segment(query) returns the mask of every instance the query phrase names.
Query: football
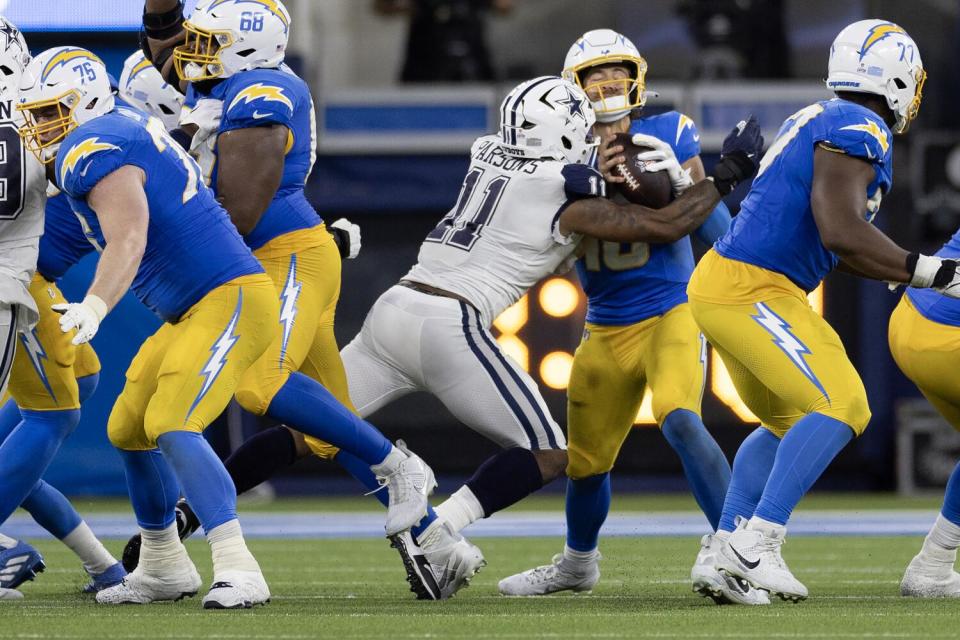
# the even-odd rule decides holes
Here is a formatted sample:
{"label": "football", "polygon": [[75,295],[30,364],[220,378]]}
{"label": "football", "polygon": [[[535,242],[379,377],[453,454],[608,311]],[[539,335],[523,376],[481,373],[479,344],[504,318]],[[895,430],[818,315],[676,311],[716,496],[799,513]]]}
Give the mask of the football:
{"label": "football", "polygon": [[664,171],[647,171],[645,167],[648,163],[638,158],[639,154],[653,149],[646,146],[638,146],[631,143],[632,135],[628,133],[622,133],[617,135],[613,145],[619,145],[624,148],[623,155],[627,160],[615,166],[613,170],[614,174],[625,178],[625,182],[616,184],[620,193],[630,202],[656,209],[664,207],[673,199],[672,187],[668,174]]}

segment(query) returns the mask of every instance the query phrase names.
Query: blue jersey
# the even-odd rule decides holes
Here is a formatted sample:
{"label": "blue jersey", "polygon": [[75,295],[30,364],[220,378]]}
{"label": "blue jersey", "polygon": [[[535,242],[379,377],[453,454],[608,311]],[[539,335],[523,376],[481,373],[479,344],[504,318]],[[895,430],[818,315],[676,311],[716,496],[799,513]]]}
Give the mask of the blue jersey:
{"label": "blue jersey", "polygon": [[[72,210],[68,198],[63,192],[53,197],[48,198],[45,208],[44,233],[40,240],[37,267],[38,273],[47,280],[53,282],[62,277],[66,271],[94,249],[77,216]],[[90,228],[99,231],[99,226],[94,219]]]}
{"label": "blue jersey", "polygon": [[[892,134],[880,116],[863,106],[839,98],[813,104],[799,111],[784,122],[775,141],[761,160],[758,174],[727,234],[718,241],[715,248],[721,255],[783,274],[804,290],[811,292],[838,263],[838,257],[823,246],[810,203],[815,148],[819,145],[831,150],[862,159],[873,166],[875,175],[864,197],[888,192],[892,184]],[[864,210],[865,218],[872,221],[874,215]]]}
{"label": "blue jersey", "polygon": [[[276,194],[256,226],[244,239],[254,251],[276,237],[293,231],[317,226],[323,221],[305,197],[304,187],[316,156],[316,141],[314,107],[309,89],[304,81],[284,67],[280,69],[258,69],[241,72],[217,83],[208,95],[199,94],[191,83],[188,91],[187,106],[194,104],[200,98],[212,98],[222,101],[222,111],[218,133],[267,125],[282,125],[288,129],[287,147],[282,178]],[[203,167],[214,189],[217,182],[216,148],[214,148],[213,167]]]}
{"label": "blue jersey", "polygon": [[[619,243],[602,242],[589,238],[584,239],[584,256],[576,263],[579,279],[588,299],[587,322],[606,325],[629,325],[665,313],[677,305],[686,301],[686,286],[695,264],[689,238],[685,237],[671,244]],[[629,132],[647,134],[669,143],[681,164],[700,154],[699,136],[694,123],[689,117],[674,111],[634,120]]]}
{"label": "blue jersey", "polygon": [[[906,293],[913,305],[924,317],[935,322],[952,326],[960,327],[960,300],[948,297],[928,288],[921,289],[908,287]],[[960,229],[951,238],[935,255],[939,257],[960,260]]]}
{"label": "blue jersey", "polygon": [[56,176],[93,245],[102,250],[106,243],[96,224],[96,215],[86,202],[86,197],[99,181],[122,166],[133,165],[142,169],[146,177],[144,188],[149,209],[149,223],[145,251],[131,288],[144,305],[166,321],[175,321],[212,289],[238,277],[264,271],[245,245],[225,211],[216,201],[212,191],[203,184],[197,164],[164,130],[161,122],[138,111],[121,107],[77,127],[62,142],[56,161]]}

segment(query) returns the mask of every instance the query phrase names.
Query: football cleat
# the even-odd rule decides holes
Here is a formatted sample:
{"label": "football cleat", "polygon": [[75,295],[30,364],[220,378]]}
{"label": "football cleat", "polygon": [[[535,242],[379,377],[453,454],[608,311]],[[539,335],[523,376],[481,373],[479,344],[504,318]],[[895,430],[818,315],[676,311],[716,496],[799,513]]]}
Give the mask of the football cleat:
{"label": "football cleat", "polygon": [[[175,518],[179,537],[181,541],[185,540],[198,530],[200,526],[199,521],[185,500],[181,498],[177,503],[175,509]],[[139,563],[140,553],[142,542],[141,536],[138,532],[130,538],[126,544],[122,553],[121,560],[124,569],[129,573],[134,571]]]}
{"label": "football cleat", "polygon": [[902,596],[924,598],[960,597],[960,574],[955,571],[952,565],[941,563],[934,563],[926,561],[920,553],[910,562],[900,583],[900,592]]}
{"label": "football cleat", "polygon": [[416,596],[418,600],[437,600],[442,599],[441,589],[436,580],[432,569],[421,548],[416,544],[410,531],[406,530],[389,537],[391,547],[397,550],[401,557],[406,573],[406,578],[411,590]]}
{"label": "football cleat", "polygon": [[691,572],[692,590],[703,597],[709,597],[717,604],[768,605],[770,601],[766,591],[752,588],[748,582],[740,578],[718,571],[715,565],[716,556],[723,542],[711,533],[701,538],[701,548]]}
{"label": "football cleat", "polygon": [[426,514],[429,496],[437,486],[433,471],[420,457],[410,451],[402,440],[397,440],[396,447],[408,456],[400,463],[392,473],[377,478],[381,485],[387,488],[389,496],[389,503],[385,527],[387,537],[392,536],[417,524]]}
{"label": "football cleat", "polygon": [[793,576],[782,557],[781,548],[784,541],[785,531],[781,526],[778,531],[765,532],[746,528],[746,524],[741,524],[724,542],[716,556],[716,568],[730,576],[742,578],[756,589],[762,589],[777,595],[782,599],[797,602],[807,599],[808,589]]}
{"label": "football cleat", "polygon": [[215,576],[213,584],[203,600],[203,609],[248,609],[255,605],[264,605],[270,601],[270,592],[261,572],[257,571],[225,570]]}
{"label": "football cleat", "polygon": [[582,568],[576,566],[561,554],[553,556],[552,564],[540,566],[506,578],[499,582],[498,589],[503,596],[540,596],[567,590],[578,592],[590,592],[600,579],[599,563],[600,555],[598,554],[596,560]]}
{"label": "football cleat", "polygon": [[127,574],[121,563],[116,563],[102,573],[90,575],[91,581],[83,587],[83,593],[95,593],[120,583]]}
{"label": "football cleat", "polygon": [[456,594],[459,590],[468,586],[471,579],[487,563],[479,548],[453,529],[447,522],[438,522],[427,530],[422,537],[421,549],[427,560],[441,592],[441,599],[447,599]]}
{"label": "football cleat", "polygon": [[18,541],[12,548],[0,547],[0,588],[9,589],[14,589],[27,580],[32,580],[46,568],[41,555],[35,548],[23,541]]}
{"label": "football cleat", "polygon": [[19,591],[12,589],[0,588],[0,600],[16,600],[23,599],[23,594]]}
{"label": "football cleat", "polygon": [[175,601],[196,595],[202,583],[201,578],[192,562],[187,557],[185,562],[159,575],[160,571],[153,571],[148,574],[140,568],[126,575],[119,584],[103,589],[96,594],[96,601],[101,604],[144,604],[163,601]]}

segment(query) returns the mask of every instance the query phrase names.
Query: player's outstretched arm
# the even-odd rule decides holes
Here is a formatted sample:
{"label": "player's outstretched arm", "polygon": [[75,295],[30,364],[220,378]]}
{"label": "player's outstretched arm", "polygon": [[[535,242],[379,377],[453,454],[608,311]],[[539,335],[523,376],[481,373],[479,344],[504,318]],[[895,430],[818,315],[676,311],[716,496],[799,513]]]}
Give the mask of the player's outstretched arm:
{"label": "player's outstretched arm", "polygon": [[145,249],[149,217],[148,205],[144,189],[145,175],[139,167],[124,165],[100,180],[87,196],[87,203],[96,213],[106,244],[100,257],[92,284],[82,302],[53,305],[54,310],[63,314],[60,320],[61,329],[65,332],[76,329],[73,344],[88,342],[96,333],[103,318],[115,306],[131,285],[141,262]]}
{"label": "player's outstretched arm", "polygon": [[218,167],[217,188],[218,198],[228,213],[240,233],[244,235],[252,231],[270,204],[280,185],[283,174],[285,151],[289,129],[282,125],[273,125],[232,130],[220,134],[218,141]]}
{"label": "player's outstretched arm", "polygon": [[578,233],[606,241],[623,242],[669,243],[678,240],[699,227],[710,214],[722,197],[712,181],[705,180],[689,188],[678,198],[662,209],[651,209],[640,205],[615,203],[604,198],[591,198],[577,201],[565,208],[558,221],[561,234]]}

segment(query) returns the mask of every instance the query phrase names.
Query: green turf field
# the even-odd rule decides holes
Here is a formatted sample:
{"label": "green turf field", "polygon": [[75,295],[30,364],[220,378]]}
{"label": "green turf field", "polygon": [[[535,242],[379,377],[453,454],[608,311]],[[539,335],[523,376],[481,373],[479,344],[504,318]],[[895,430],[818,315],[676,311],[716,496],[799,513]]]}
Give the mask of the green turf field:
{"label": "green turf field", "polygon": [[[400,563],[386,543],[378,540],[252,540],[250,546],[261,562],[275,598],[269,605],[249,611],[202,611],[198,597],[174,604],[104,608],[77,593],[84,578],[76,560],[60,544],[49,540],[36,543],[47,559],[48,571],[22,588],[25,600],[0,603],[0,638],[160,638],[183,639],[282,638],[578,638],[957,638],[958,602],[900,599],[897,588],[901,572],[920,544],[919,538],[797,537],[789,540],[783,552],[793,571],[810,589],[811,599],[798,605],[777,601],[767,608],[718,607],[688,591],[687,576],[698,547],[696,538],[610,538],[601,543],[603,580],[593,595],[562,595],[539,599],[505,599],[496,594],[498,578],[547,560],[560,549],[560,539],[476,539],[490,562],[469,587],[450,602],[416,602],[406,588]],[[898,499],[822,498],[809,501],[817,508],[929,508],[935,501],[902,501]],[[202,539],[187,542],[207,585],[210,577],[209,551]],[[107,544],[117,554],[123,543],[114,540]],[[661,500],[660,510],[678,501]],[[291,508],[287,502],[270,509]]]}

